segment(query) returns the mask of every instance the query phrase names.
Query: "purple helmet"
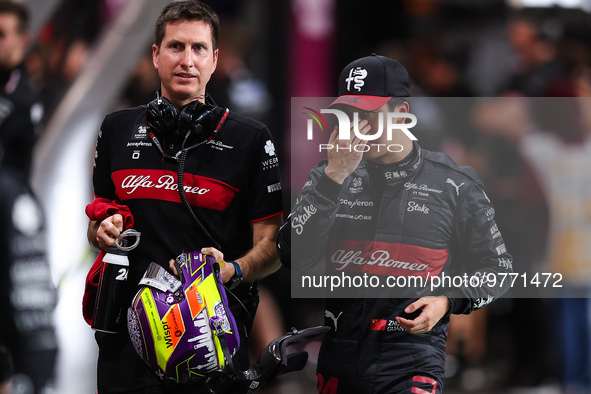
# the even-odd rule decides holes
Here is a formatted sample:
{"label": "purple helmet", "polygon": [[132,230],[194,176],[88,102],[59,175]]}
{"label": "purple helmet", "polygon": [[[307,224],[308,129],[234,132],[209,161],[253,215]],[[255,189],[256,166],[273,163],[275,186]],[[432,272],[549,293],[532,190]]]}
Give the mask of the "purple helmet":
{"label": "purple helmet", "polygon": [[141,287],[128,310],[128,329],[131,340],[138,354],[155,372],[166,383],[198,383],[209,373],[223,370],[231,364],[231,358],[240,346],[239,336],[235,320],[229,309],[225,290],[222,284],[218,264],[212,256],[204,255],[199,252],[182,253],[176,260],[176,266],[181,280],[156,263],[151,263],[140,283]]}

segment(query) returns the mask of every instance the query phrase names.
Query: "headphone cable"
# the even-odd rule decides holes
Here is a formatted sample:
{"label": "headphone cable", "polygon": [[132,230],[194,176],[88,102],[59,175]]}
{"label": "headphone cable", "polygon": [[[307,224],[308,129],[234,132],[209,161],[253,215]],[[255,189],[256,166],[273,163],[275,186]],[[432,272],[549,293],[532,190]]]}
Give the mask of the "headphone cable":
{"label": "headphone cable", "polygon": [[[182,144],[180,154],[178,157],[179,168],[177,182],[177,186],[182,203],[189,212],[193,220],[200,228],[212,243],[214,247],[220,251],[222,250],[221,246],[217,241],[205,227],[199,219],[191,207],[184,191],[184,186],[183,182],[184,178],[184,167],[187,153],[192,147],[185,149],[184,146],[191,131],[188,131]],[[222,284],[226,291],[228,293],[234,298],[246,313],[246,319],[249,319],[251,315],[248,309],[240,299],[224,284]],[[248,292],[251,293],[254,288],[252,283]],[[246,331],[244,335],[248,336]]]}
{"label": "headphone cable", "polygon": [[[185,149],[185,145],[192,130],[188,130],[185,135],[183,142],[181,146],[181,152],[178,158],[179,170],[178,169],[177,185],[180,197],[183,204],[189,212],[191,216],[194,221],[203,232],[209,239],[212,243],[215,248],[221,251],[221,245],[217,241],[205,227],[199,219],[191,207],[186,196],[184,189],[184,169],[187,153],[192,147]],[[202,127],[201,124],[197,126]]]}

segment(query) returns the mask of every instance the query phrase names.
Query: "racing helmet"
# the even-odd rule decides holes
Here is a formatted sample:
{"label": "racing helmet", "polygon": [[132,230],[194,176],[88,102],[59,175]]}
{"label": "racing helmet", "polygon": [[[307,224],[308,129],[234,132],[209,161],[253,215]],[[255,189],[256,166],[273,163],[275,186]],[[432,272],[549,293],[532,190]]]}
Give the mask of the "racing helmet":
{"label": "racing helmet", "polygon": [[233,370],[231,359],[241,345],[235,320],[228,306],[228,302],[219,271],[219,265],[213,257],[196,251],[179,255],[175,262],[178,278],[156,263],[151,263],[140,282],[141,287],[128,310],[127,322],[130,338],[137,353],[160,378],[167,384],[202,382],[206,375],[215,372]]}

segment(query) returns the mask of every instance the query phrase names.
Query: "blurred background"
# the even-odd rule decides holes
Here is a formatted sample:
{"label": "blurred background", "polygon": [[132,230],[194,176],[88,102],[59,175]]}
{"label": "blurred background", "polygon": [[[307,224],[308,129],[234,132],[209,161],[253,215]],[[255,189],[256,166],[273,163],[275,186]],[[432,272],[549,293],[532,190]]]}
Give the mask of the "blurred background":
{"label": "blurred background", "polygon": [[[207,88],[218,104],[267,123],[280,150],[286,213],[290,209],[292,193],[297,195],[310,168],[290,164],[298,162],[290,143],[290,98],[336,96],[336,78],[348,62],[373,52],[395,58],[405,65],[411,77],[413,96],[419,98],[411,109],[424,124],[418,141],[426,148],[445,151],[459,163],[476,167],[497,212],[497,221],[518,272],[534,272],[551,265],[586,292],[591,286],[591,171],[591,152],[588,96],[591,92],[591,0],[209,0],[221,19],[219,66]],[[21,0],[31,11],[31,41],[25,62],[42,97],[44,107],[43,130],[35,150],[32,184],[46,211],[51,269],[59,294],[55,320],[60,349],[57,368],[57,393],[95,393],[96,346],[91,329],[83,322],[81,308],[84,279],[97,254],[87,244],[85,206],[93,199],[91,177],[94,144],[102,118],[113,110],[149,103],[160,84],[151,61],[154,22],[167,0]],[[449,336],[446,393],[591,393],[590,309],[587,297],[555,299],[514,299],[507,297],[470,316],[453,316]],[[282,269],[264,282],[263,296],[252,339],[253,357],[271,340],[293,326],[302,328],[323,323],[323,309],[318,300],[291,299],[288,270]],[[265,392],[293,394],[315,392],[314,360],[318,342],[306,345],[312,356],[307,370],[282,377]],[[439,121],[469,112],[464,125]],[[445,107],[454,100],[429,99],[457,97],[472,98],[453,107]],[[534,104],[523,97],[555,97],[560,99]]]}

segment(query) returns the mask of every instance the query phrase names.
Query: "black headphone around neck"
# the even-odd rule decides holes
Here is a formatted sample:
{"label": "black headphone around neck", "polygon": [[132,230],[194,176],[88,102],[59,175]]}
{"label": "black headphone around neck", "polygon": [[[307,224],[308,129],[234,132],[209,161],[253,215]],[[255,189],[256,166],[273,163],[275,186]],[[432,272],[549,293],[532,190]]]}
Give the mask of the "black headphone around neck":
{"label": "black headphone around neck", "polygon": [[[189,151],[203,144],[217,132],[224,122],[228,113],[228,109],[209,104],[204,104],[196,100],[182,107],[178,114],[175,106],[166,98],[161,96],[158,90],[156,99],[152,100],[146,107],[146,121],[154,144],[165,158],[176,160],[178,164],[177,188],[181,201],[197,224],[215,247],[221,250],[221,246],[199,219],[187,200],[183,184],[185,160]],[[186,133],[181,149],[174,157],[166,155],[153,132],[167,133],[177,131]],[[184,147],[190,137],[190,146]]]}
{"label": "black headphone around neck", "polygon": [[166,133],[178,130],[182,132],[190,132],[201,141],[205,140],[213,134],[216,125],[215,122],[219,118],[220,108],[213,105],[202,103],[196,100],[186,105],[178,112],[172,103],[166,98],[157,93],[157,97],[149,103],[146,108],[146,120],[147,124],[151,129],[162,133]]}

